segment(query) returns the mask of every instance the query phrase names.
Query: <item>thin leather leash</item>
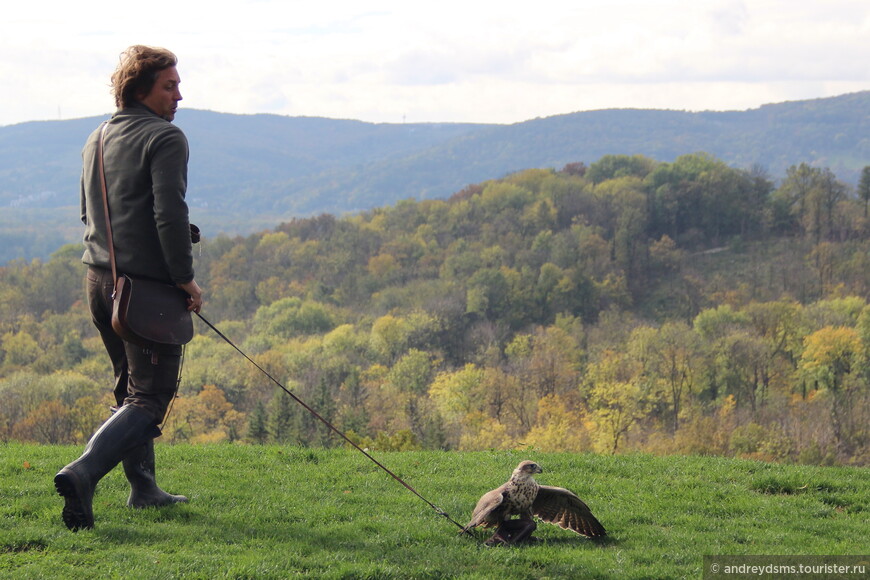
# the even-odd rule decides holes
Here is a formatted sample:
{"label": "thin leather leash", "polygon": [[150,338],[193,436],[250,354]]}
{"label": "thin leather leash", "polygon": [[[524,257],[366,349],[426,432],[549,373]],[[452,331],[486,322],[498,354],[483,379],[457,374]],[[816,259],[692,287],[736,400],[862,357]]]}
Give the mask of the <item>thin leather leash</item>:
{"label": "thin leather leash", "polygon": [[443,510],[422,495],[410,485],[355,443],[342,432],[282,384],[252,359],[211,323],[199,313],[195,312],[197,316],[222,339],[238,352],[307,411],[354,448],[428,505],[439,515],[443,517],[458,527],[464,532],[470,534],[464,526],[454,520]]}

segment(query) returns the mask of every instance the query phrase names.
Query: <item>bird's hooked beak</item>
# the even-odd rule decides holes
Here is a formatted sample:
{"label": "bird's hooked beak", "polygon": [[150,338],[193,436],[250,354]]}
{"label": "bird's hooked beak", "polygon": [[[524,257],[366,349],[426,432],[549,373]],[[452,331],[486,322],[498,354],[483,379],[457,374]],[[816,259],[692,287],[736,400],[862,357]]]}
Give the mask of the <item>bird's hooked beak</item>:
{"label": "bird's hooked beak", "polygon": [[543,473],[543,470],[539,465],[535,465],[535,470],[533,471],[537,474]]}

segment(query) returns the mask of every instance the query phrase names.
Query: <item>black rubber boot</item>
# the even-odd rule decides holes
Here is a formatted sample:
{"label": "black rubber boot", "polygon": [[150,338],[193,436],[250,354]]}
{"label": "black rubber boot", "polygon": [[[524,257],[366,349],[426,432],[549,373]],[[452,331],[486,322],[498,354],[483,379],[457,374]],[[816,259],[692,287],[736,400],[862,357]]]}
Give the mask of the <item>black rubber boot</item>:
{"label": "black rubber boot", "polygon": [[123,467],[127,478],[131,486],[131,492],[127,504],[128,506],[137,508],[156,507],[188,502],[188,498],[182,495],[175,495],[167,493],[156,484],[154,444],[153,439],[149,439],[146,443],[132,450],[123,460]]}
{"label": "black rubber boot", "polygon": [[108,419],[90,439],[81,457],[64,467],[54,478],[56,490],[66,500],[62,515],[65,525],[72,531],[94,527],[94,522],[92,507],[93,494],[97,483],[127,455],[131,449],[141,446],[146,438],[146,434],[154,425],[154,420],[150,413],[129,405],[123,407]]}

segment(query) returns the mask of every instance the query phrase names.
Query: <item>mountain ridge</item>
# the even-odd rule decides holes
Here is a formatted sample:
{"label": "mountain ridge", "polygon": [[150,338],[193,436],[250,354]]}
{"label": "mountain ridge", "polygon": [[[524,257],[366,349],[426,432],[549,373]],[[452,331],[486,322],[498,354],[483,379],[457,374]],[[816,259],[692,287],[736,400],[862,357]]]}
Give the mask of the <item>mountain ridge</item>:
{"label": "mountain ridge", "polygon": [[[830,168],[841,180],[854,185],[863,167],[870,164],[870,90],[833,97],[766,104],[746,111],[684,111],[664,109],[603,109],[568,113],[508,124],[442,123],[370,123],[356,120],[258,114],[242,115],[192,109],[180,111],[175,123],[186,132],[191,145],[188,199],[194,220],[206,226],[204,232],[242,234],[295,218],[326,213],[341,215],[393,204],[402,199],[445,198],[466,186],[534,167],[558,168],[573,162],[591,163],[608,154],[644,155],[668,163],[681,155],[704,151],[738,168],[763,167],[774,180],[783,177],[787,168],[803,162]],[[88,134],[108,115],[60,121],[35,121],[0,127],[0,203],[8,217],[0,220],[0,242],[14,241],[15,255],[0,254],[0,264],[12,258],[43,256],[59,243],[78,240],[78,183],[81,147]],[[42,247],[30,249],[34,229],[44,229]]]}

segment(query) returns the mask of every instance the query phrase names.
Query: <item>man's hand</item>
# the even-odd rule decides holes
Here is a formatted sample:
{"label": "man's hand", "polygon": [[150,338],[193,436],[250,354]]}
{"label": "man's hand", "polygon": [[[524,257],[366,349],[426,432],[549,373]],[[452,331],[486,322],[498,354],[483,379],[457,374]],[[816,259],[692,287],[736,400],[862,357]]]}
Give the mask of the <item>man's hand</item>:
{"label": "man's hand", "polygon": [[194,279],[189,282],[184,284],[179,284],[178,287],[185,291],[190,296],[187,300],[188,304],[188,310],[199,314],[203,304],[203,292]]}

